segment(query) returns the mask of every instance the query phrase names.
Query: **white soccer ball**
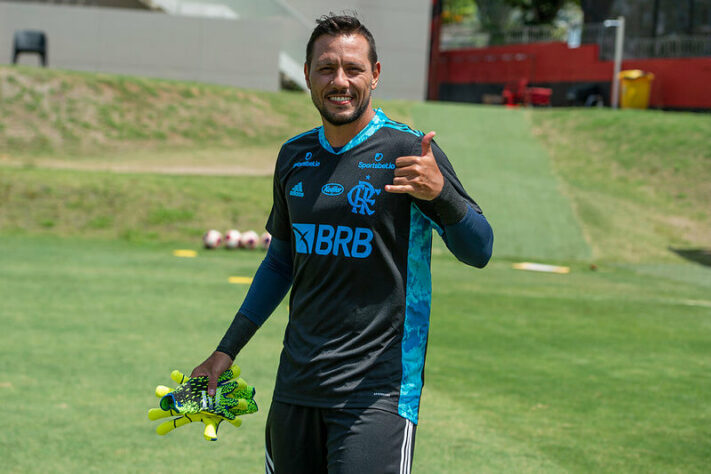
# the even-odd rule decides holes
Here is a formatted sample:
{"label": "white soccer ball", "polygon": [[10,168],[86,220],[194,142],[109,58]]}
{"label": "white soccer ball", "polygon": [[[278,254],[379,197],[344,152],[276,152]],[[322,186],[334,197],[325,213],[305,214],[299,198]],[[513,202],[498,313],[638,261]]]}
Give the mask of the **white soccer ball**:
{"label": "white soccer ball", "polygon": [[269,232],[265,232],[261,235],[260,239],[260,243],[262,248],[264,249],[268,249],[272,239],[271,234],[267,233]]}
{"label": "white soccer ball", "polygon": [[235,249],[240,246],[241,238],[241,234],[238,230],[232,229],[233,230],[228,230],[225,234],[224,240],[224,244],[227,249]]}
{"label": "white soccer ball", "polygon": [[253,249],[257,246],[259,241],[259,237],[257,233],[251,230],[245,232],[241,235],[240,246],[247,249]]}
{"label": "white soccer ball", "polygon": [[213,229],[207,231],[203,236],[203,243],[206,249],[213,249],[218,247],[222,242],[222,234],[218,231]]}

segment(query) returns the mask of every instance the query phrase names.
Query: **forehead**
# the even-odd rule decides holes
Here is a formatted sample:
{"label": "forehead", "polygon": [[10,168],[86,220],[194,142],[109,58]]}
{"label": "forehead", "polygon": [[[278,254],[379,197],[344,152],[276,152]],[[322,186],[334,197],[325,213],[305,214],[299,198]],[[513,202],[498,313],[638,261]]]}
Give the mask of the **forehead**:
{"label": "forehead", "polygon": [[350,35],[337,35],[339,36],[324,35],[320,37],[314,42],[313,59],[316,63],[336,61],[341,62],[354,62],[369,63],[369,44],[366,38],[359,34],[352,34]]}

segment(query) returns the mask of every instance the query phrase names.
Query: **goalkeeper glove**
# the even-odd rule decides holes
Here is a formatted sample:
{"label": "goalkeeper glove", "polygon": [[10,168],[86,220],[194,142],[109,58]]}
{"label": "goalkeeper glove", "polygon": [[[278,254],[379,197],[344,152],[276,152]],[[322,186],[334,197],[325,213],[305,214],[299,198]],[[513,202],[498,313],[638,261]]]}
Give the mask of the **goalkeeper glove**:
{"label": "goalkeeper glove", "polygon": [[241,425],[240,415],[255,413],[258,409],[257,405],[253,398],[256,390],[247,384],[243,379],[237,379],[240,369],[235,365],[219,376],[216,396],[207,396],[207,389],[208,377],[199,377],[189,378],[176,370],[171,373],[171,378],[180,385],[174,390],[164,386],[157,386],[156,394],[160,399],[160,409],[150,409],[148,415],[150,420],[155,420],[172,416],[178,417],[165,422],[158,426],[157,431],[159,435],[164,435],[176,428],[197,421],[202,421],[206,426],[204,432],[205,438],[213,441],[217,439],[217,430],[222,420],[227,420],[236,427]]}

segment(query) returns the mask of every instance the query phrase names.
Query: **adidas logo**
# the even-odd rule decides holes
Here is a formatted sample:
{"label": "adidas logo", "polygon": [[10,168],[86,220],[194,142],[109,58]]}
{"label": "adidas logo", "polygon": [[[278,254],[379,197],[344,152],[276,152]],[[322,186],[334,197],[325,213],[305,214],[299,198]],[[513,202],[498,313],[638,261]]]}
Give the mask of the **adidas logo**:
{"label": "adidas logo", "polygon": [[302,182],[298,182],[297,184],[293,186],[289,194],[292,196],[299,197],[304,197]]}

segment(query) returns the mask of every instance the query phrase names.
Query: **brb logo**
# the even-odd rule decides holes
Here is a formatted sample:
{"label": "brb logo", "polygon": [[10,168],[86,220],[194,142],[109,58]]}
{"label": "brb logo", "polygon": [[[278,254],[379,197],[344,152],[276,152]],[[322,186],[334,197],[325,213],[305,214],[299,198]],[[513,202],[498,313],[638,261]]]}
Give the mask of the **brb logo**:
{"label": "brb logo", "polygon": [[361,214],[362,215],[372,215],[375,211],[370,208],[375,202],[375,196],[380,194],[381,190],[379,189],[375,189],[368,181],[359,181],[359,184],[353,187],[348,194],[348,200],[352,207],[352,212]]}
{"label": "brb logo", "polygon": [[353,228],[346,226],[333,226],[325,224],[292,223],[292,227],[294,232],[296,253],[305,254],[331,255],[358,258],[367,258],[372,252],[373,231],[369,229],[359,227]]}

